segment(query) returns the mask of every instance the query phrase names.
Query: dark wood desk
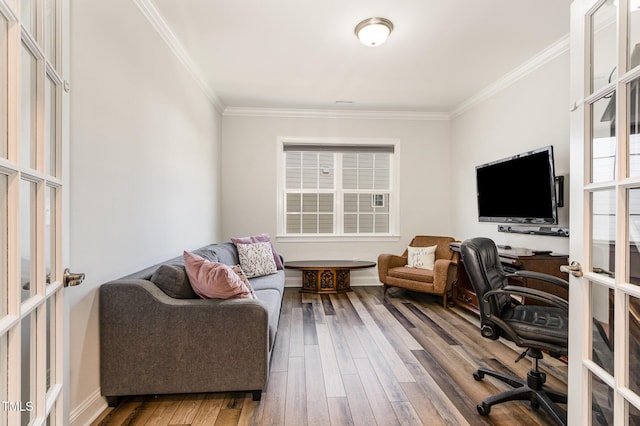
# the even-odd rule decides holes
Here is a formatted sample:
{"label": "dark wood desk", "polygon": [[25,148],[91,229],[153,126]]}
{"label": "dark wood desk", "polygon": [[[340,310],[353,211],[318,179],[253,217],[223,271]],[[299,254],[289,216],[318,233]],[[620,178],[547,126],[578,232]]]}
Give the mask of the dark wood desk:
{"label": "dark wood desk", "polygon": [[[501,262],[506,272],[514,272],[518,270],[525,270],[544,273],[568,280],[568,274],[560,271],[560,266],[568,263],[568,255],[556,254],[548,254],[536,255],[532,250],[524,248],[512,248],[510,249],[498,249]],[[458,257],[457,277],[452,286],[452,300],[456,304],[479,313],[477,298],[460,257],[460,243],[450,243],[451,250],[455,252]],[[553,294],[568,300],[568,290],[540,280],[516,278],[510,278],[510,284],[537,289]],[[536,304],[536,301],[524,300],[523,303]]]}
{"label": "dark wood desk", "polygon": [[366,261],[321,260],[312,260],[308,261],[297,261],[285,262],[285,268],[298,270],[302,270],[302,292],[319,293],[338,293],[351,291],[350,284],[350,270],[357,269],[370,268],[376,266],[376,262]]}

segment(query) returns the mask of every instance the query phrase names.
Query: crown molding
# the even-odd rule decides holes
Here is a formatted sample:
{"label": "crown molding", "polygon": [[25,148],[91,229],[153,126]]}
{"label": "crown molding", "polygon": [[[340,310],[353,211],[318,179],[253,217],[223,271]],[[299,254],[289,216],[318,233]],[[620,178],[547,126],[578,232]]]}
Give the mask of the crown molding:
{"label": "crown molding", "polygon": [[284,118],[321,118],[344,119],[406,120],[423,121],[446,121],[450,119],[449,113],[439,112],[395,111],[342,110],[277,108],[264,108],[256,107],[252,108],[238,107],[226,107],[222,116],[257,117]]}
{"label": "crown molding", "polygon": [[564,53],[569,51],[570,43],[569,33],[548,47],[524,63],[491,84],[456,107],[450,114],[451,119],[456,118],[479,104],[487,100],[526,76]]}
{"label": "crown molding", "polygon": [[247,108],[241,107],[225,107],[223,116],[262,117],[299,118],[331,118],[354,119],[380,119],[429,121],[450,120],[457,117],[499,93],[542,66],[550,62],[559,56],[569,51],[570,43],[569,33],[524,63],[508,73],[459,105],[450,112],[386,111],[334,110],[310,109]]}
{"label": "crown molding", "polygon": [[505,89],[535,70],[556,58],[569,50],[569,33],[565,36],[530,59],[457,106],[450,112],[389,111],[343,110],[313,109],[245,107],[226,107],[206,81],[201,70],[191,58],[158,10],[153,0],[132,0],[146,18],[205,93],[218,112],[225,116],[288,118],[323,118],[346,119],[375,119],[398,120],[431,121],[447,121],[459,116]]}
{"label": "crown molding", "polygon": [[158,10],[153,0],[132,0],[152,26],[158,33],[181,63],[185,67],[192,77],[212,103],[218,112],[222,113],[225,109],[225,105],[217,96],[204,77],[202,72],[192,59],[164,18]]}

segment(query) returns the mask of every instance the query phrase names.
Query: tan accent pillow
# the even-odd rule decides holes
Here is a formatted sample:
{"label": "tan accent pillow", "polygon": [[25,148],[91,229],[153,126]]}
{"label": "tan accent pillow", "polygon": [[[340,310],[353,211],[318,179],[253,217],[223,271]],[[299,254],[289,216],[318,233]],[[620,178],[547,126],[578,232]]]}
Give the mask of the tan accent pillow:
{"label": "tan accent pillow", "polygon": [[407,267],[426,269],[433,270],[435,261],[435,253],[437,245],[427,247],[416,247],[408,246],[408,260]]}
{"label": "tan accent pillow", "polygon": [[240,265],[236,265],[232,267],[232,269],[240,278],[246,286],[250,289],[251,295],[252,298],[257,299],[254,290],[245,274]]}

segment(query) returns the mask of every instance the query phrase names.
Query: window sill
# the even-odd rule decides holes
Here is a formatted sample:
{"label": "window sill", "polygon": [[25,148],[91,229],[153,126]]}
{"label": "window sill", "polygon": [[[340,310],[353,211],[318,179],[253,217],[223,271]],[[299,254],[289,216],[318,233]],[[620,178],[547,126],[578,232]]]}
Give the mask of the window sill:
{"label": "window sill", "polygon": [[370,235],[305,235],[276,235],[276,241],[285,243],[290,242],[302,243],[309,242],[395,242],[400,240],[401,236],[398,234]]}

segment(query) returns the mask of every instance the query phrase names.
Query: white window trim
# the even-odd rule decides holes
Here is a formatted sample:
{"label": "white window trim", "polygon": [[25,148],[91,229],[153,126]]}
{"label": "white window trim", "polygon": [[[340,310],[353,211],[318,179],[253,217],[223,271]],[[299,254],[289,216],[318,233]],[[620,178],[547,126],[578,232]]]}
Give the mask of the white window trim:
{"label": "white window trim", "polygon": [[[277,230],[276,239],[280,242],[340,242],[357,240],[358,241],[398,241],[401,237],[399,233],[400,225],[400,175],[399,171],[400,145],[400,139],[380,138],[359,138],[299,137],[277,137],[277,157],[276,161],[277,169]],[[390,166],[390,195],[391,193],[389,211],[390,215],[389,232],[377,234],[286,234],[284,197],[285,189],[284,160],[284,144],[295,144],[304,145],[320,145],[324,144],[341,145],[361,145],[365,146],[378,145],[394,145],[394,152]],[[335,201],[342,204],[341,200]],[[336,219],[342,221],[342,217]]]}

